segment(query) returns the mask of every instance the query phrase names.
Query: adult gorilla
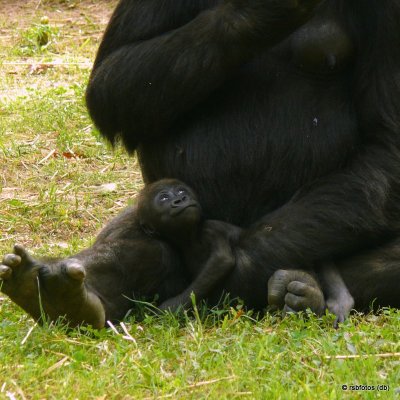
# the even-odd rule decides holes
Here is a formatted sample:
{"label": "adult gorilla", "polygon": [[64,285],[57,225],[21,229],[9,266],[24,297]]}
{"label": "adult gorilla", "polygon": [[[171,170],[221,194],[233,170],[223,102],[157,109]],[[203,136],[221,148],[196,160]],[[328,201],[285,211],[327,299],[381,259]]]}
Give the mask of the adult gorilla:
{"label": "adult gorilla", "polygon": [[[93,120],[104,136],[113,142],[120,137],[129,151],[137,151],[146,184],[164,177],[177,178],[189,184],[197,192],[207,218],[219,219],[251,229],[240,245],[246,255],[265,266],[259,276],[266,281],[279,268],[308,268],[325,260],[339,260],[359,254],[367,247],[385,245],[384,255],[391,258],[390,241],[396,238],[399,225],[400,163],[400,54],[397,49],[400,44],[400,0],[222,0],[121,0],[110,22],[97,55],[87,92],[87,104]],[[382,285],[390,292],[394,278],[400,276],[400,268],[379,264]],[[357,268],[357,280],[364,269],[347,261],[346,268]],[[371,259],[366,268],[374,268]]]}
{"label": "adult gorilla", "polygon": [[[289,281],[304,281],[303,298],[310,300],[319,289],[315,281],[303,279],[295,269],[307,269],[331,260],[339,264],[346,283],[358,304],[363,304],[378,296],[381,303],[399,306],[400,250],[398,238],[400,198],[400,0],[121,0],[112,17],[97,55],[87,91],[87,103],[91,116],[103,135],[113,143],[120,138],[130,152],[137,151],[144,179],[148,183],[165,177],[181,179],[195,190],[207,218],[219,219],[249,229],[238,244],[239,253],[252,264],[263,265],[259,272],[260,282],[270,281],[270,301],[283,305]],[[297,309],[307,306],[307,302],[299,301]]]}

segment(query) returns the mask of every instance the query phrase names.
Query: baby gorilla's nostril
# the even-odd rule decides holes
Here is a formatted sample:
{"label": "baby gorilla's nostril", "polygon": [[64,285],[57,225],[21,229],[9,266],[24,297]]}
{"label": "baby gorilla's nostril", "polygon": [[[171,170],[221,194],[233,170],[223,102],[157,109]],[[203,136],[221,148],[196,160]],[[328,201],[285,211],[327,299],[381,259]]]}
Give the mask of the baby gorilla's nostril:
{"label": "baby gorilla's nostril", "polygon": [[172,204],[174,205],[172,206],[178,206],[185,200],[181,198],[177,198],[179,199],[175,199]]}

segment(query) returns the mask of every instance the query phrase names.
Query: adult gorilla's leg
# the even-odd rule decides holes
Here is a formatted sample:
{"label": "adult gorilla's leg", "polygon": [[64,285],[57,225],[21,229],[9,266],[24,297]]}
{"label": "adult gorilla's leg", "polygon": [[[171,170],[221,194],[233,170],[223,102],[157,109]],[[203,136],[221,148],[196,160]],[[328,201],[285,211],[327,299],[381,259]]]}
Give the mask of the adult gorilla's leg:
{"label": "adult gorilla's leg", "polygon": [[105,322],[105,311],[99,297],[85,285],[86,271],[84,265],[79,259],[69,258],[62,260],[39,260],[32,258],[23,247],[18,245],[14,247],[14,253],[5,255],[3,261],[0,265],[0,290],[6,294],[17,304],[27,312],[37,321],[42,322],[43,317],[53,321],[63,316],[70,327],[84,323],[89,324],[96,328],[101,328]]}
{"label": "adult gorilla's leg", "polygon": [[337,264],[344,281],[355,301],[355,309],[360,310],[368,310],[372,303],[376,309],[379,306],[385,306],[400,307],[400,292],[399,288],[400,276],[400,239],[397,238],[378,248],[363,252],[358,255],[342,261]]}

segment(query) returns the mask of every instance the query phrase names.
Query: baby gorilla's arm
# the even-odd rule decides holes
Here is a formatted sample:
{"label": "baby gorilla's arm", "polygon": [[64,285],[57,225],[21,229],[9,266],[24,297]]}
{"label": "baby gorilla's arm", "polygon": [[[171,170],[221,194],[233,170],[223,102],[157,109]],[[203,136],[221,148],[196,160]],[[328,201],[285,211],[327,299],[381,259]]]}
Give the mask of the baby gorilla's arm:
{"label": "baby gorilla's arm", "polygon": [[65,322],[72,327],[85,323],[97,328],[103,327],[105,323],[105,315],[104,308],[98,296],[85,285],[86,271],[84,265],[79,259],[69,258],[61,260],[40,260],[32,258],[22,246],[16,245],[13,253],[5,255],[3,261],[0,265],[0,285],[1,291],[9,296],[11,300],[17,304],[27,312],[37,321],[42,322],[43,317],[53,321],[57,320],[61,317],[65,318]]}
{"label": "baby gorilla's arm", "polygon": [[[232,251],[230,240],[234,232],[239,229],[226,223],[218,221],[205,221],[202,233],[202,238],[201,243],[193,243],[190,247],[186,254],[208,254],[208,258],[204,266],[200,266],[200,270],[192,283],[180,294],[163,302],[159,308],[162,310],[168,310],[175,311],[180,308],[191,307],[191,294],[194,293],[197,302],[206,298],[218,284],[222,283],[222,281],[235,268],[235,257]],[[186,262],[191,262],[196,263],[196,260],[189,260],[186,256]],[[197,248],[192,252],[191,250]]]}

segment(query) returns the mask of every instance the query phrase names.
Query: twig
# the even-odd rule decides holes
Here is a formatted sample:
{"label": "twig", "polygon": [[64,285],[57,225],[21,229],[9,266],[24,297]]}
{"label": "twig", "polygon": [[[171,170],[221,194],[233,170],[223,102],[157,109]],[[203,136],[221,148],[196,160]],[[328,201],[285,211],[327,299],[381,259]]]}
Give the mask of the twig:
{"label": "twig", "polygon": [[21,342],[21,345],[24,345],[34,329],[37,325],[37,323],[35,323],[29,330],[25,337],[24,338]]}
{"label": "twig", "polygon": [[129,340],[133,342],[137,345],[137,343],[135,339],[131,336],[126,327],[124,323],[122,322],[121,321],[120,325],[122,328],[125,334],[125,336],[123,336],[123,338]]}
{"label": "twig", "polygon": [[66,356],[60,360],[52,366],[47,369],[42,375],[43,376],[49,375],[50,373],[59,368],[60,368],[68,361],[69,357],[67,356]]}
{"label": "twig", "polygon": [[26,400],[26,398],[22,390],[17,384],[14,380],[11,380],[11,382],[15,387],[17,391],[17,393],[21,396],[19,397],[23,400]]}
{"label": "twig", "polygon": [[394,353],[386,353],[374,354],[354,355],[343,355],[329,356],[325,356],[326,359],[349,359],[368,358],[372,357],[385,358],[396,357],[400,357],[400,352],[396,352]]}
{"label": "twig", "polygon": [[231,380],[236,378],[236,376],[235,375],[231,375],[231,376],[213,379],[212,380],[204,381],[197,382],[191,385],[184,387],[184,389],[196,388],[201,386],[205,386],[211,384],[221,381],[226,380]]}
{"label": "twig", "polygon": [[[172,393],[155,397],[149,397],[142,399],[144,400],[148,400],[156,398],[157,399],[161,399],[175,397],[179,391],[181,391],[189,389],[195,389],[195,388],[204,386],[216,383],[225,380],[231,380],[236,378],[236,375],[226,377],[218,378],[206,381],[197,382],[193,384],[177,389]],[[252,392],[243,392],[240,394],[252,394]]]}
{"label": "twig", "polygon": [[42,164],[48,160],[55,152],[56,150],[54,149],[50,151],[43,159],[38,162],[38,164]]}
{"label": "twig", "polygon": [[174,397],[177,395],[178,391],[178,389],[177,389],[173,392],[168,394],[155,397],[154,396],[150,397],[143,398],[143,400],[149,400],[160,399],[164,399]]}
{"label": "twig", "polygon": [[76,65],[86,67],[92,67],[92,63],[90,62],[41,62],[37,60],[38,61],[24,62],[3,62],[2,65],[17,66],[19,65],[24,66],[41,65],[49,67],[61,66]]}
{"label": "twig", "polygon": [[7,397],[11,400],[17,400],[14,393],[7,391],[6,394]]}
{"label": "twig", "polygon": [[120,335],[116,328],[112,323],[111,321],[107,321],[107,323],[109,326],[114,332],[115,333],[118,335]]}

